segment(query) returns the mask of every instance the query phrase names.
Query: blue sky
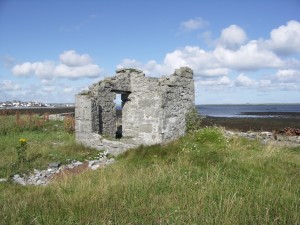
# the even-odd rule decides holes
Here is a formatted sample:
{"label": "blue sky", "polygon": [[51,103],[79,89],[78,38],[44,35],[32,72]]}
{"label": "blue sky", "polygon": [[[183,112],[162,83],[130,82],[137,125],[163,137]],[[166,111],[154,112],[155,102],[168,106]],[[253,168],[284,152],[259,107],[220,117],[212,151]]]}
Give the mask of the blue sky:
{"label": "blue sky", "polygon": [[112,0],[43,0],[0,0],[0,101],[11,100],[54,102],[74,102],[75,94],[97,81],[114,74],[116,69],[124,67],[133,67],[141,69],[149,76],[171,75],[176,67],[189,66],[194,70],[197,104],[284,103],[300,103],[300,0],[253,0],[249,1],[233,0],[202,0],[153,0],[149,1],[133,0],[122,1]]}

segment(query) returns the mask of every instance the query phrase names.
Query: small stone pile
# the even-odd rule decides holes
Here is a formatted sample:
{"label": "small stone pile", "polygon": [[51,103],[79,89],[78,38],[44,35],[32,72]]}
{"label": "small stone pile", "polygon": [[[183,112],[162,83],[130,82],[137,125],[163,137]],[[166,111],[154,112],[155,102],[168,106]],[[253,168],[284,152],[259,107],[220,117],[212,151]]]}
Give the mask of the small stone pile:
{"label": "small stone pile", "polygon": [[247,132],[231,131],[226,130],[224,134],[226,135],[224,136],[229,138],[237,136],[238,137],[242,137],[250,139],[258,139],[262,140],[263,143],[266,143],[270,141],[274,140],[274,137],[272,132],[250,132],[252,131]]}
{"label": "small stone pile", "polygon": [[[275,130],[275,135],[279,134],[289,136],[300,136],[300,129],[287,127],[287,128],[282,129],[284,130]],[[276,139],[276,136],[275,137]]]}
{"label": "small stone pile", "polygon": [[300,130],[295,128],[286,128],[278,132],[279,131],[271,132],[250,132],[252,131],[247,132],[229,131],[225,131],[225,136],[230,138],[235,136],[242,137],[250,139],[256,139],[261,140],[261,142],[265,144],[271,142],[271,141],[276,144],[285,144],[291,146],[299,146],[300,144]]}
{"label": "small stone pile", "polygon": [[[78,168],[79,166],[83,166],[84,162],[77,161],[73,160],[70,164],[65,165],[61,165],[60,162],[56,162],[50,163],[47,169],[45,170],[40,170],[34,169],[33,173],[29,175],[22,175],[17,174],[13,176],[12,180],[16,183],[23,185],[31,185],[44,186],[50,183],[53,176],[60,173],[61,172],[67,170],[69,171]],[[102,168],[115,162],[115,158],[108,158],[108,154],[105,150],[105,152],[101,153],[100,152],[96,159],[87,161],[88,167],[89,168],[93,170],[95,170],[99,168]]]}

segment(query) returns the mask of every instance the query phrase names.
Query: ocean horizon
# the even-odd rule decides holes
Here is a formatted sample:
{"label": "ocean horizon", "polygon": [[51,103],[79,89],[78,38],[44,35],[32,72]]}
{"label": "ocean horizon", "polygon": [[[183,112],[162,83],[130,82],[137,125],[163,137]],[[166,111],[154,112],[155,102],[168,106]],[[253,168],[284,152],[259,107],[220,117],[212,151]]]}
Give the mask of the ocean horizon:
{"label": "ocean horizon", "polygon": [[277,104],[269,104],[264,104],[204,104],[196,105],[197,110],[202,116],[223,117],[266,117],[283,116],[286,114],[296,113],[300,113],[300,103],[290,104],[279,103]]}

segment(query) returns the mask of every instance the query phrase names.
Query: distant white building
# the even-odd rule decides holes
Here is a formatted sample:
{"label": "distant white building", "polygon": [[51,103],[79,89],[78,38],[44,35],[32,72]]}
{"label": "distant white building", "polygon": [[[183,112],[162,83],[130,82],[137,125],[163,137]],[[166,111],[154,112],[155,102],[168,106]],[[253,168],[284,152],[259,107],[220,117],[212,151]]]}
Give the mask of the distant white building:
{"label": "distant white building", "polygon": [[0,108],[19,107],[50,107],[67,106],[74,106],[74,104],[67,104],[69,105],[63,104],[59,104],[59,105],[43,103],[44,102],[32,101],[25,102],[18,100],[12,100],[14,101],[10,101],[0,102]]}
{"label": "distant white building", "polygon": [[20,107],[21,105],[21,101],[14,100],[12,103],[13,107]]}

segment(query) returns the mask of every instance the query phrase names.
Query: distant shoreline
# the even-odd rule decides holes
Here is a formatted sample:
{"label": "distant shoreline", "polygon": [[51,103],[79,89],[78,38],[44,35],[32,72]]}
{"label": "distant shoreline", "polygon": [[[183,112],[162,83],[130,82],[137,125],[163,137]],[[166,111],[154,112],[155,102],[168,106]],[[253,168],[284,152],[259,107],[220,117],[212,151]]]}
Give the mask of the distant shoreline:
{"label": "distant shoreline", "polygon": [[194,106],[273,106],[280,105],[278,106],[287,105],[300,105],[300,103],[268,103],[252,104],[243,103],[245,104],[240,103],[242,104],[197,104]]}
{"label": "distant shoreline", "polygon": [[257,116],[268,116],[285,117],[293,117],[300,118],[300,112],[242,112],[238,115],[242,115]]}
{"label": "distant shoreline", "polygon": [[269,131],[271,132],[277,130],[281,130],[287,127],[300,128],[300,117],[216,117],[206,116],[202,121],[202,126],[213,126],[215,125],[223,127],[228,130],[236,130],[245,132],[250,131]]}
{"label": "distant shoreline", "polygon": [[[202,119],[202,126],[212,126],[217,125],[229,130],[237,130],[246,132],[249,131],[271,131],[278,130],[282,129],[286,127],[291,127],[300,128],[300,112],[243,112],[242,115],[257,116],[259,117],[219,117],[207,116]],[[33,107],[23,108],[0,109],[0,115],[5,113],[5,115],[13,115],[17,112],[23,114],[32,113],[42,115],[46,113],[54,114],[67,113],[75,113],[75,107]],[[120,116],[120,110],[117,111],[117,116]],[[263,117],[265,116],[271,116],[269,117]]]}
{"label": "distant shoreline", "polygon": [[34,107],[10,108],[0,108],[0,115],[2,114],[9,115],[13,115],[17,112],[21,113],[22,114],[32,113],[42,115],[46,113],[54,114],[67,113],[74,113],[75,111],[75,107],[73,106],[69,106],[71,107]]}

